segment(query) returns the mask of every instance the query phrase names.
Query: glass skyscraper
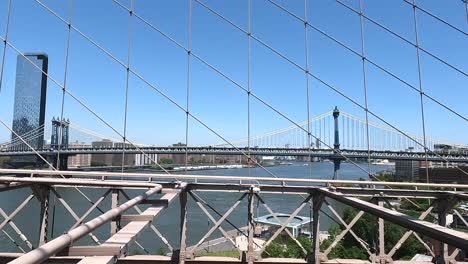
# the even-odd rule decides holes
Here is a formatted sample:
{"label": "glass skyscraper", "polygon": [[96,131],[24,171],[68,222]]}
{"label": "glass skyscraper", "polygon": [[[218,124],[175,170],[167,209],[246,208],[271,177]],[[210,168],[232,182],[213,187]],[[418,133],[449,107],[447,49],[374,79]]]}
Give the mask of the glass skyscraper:
{"label": "glass skyscraper", "polygon": [[[47,81],[46,75],[48,67],[48,55],[41,53],[29,53],[24,56],[18,55],[17,60],[15,92],[12,130],[23,138],[32,148],[39,149],[43,147],[44,135],[44,126],[46,99]],[[12,132],[12,141],[16,143],[11,147],[16,150],[27,150],[30,148]],[[31,63],[32,61],[36,66]]]}

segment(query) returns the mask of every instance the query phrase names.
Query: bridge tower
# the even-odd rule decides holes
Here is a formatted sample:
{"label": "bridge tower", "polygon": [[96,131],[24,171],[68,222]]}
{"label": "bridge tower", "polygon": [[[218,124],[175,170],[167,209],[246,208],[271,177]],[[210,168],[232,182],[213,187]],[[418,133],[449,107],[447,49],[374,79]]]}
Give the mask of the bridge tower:
{"label": "bridge tower", "polygon": [[[51,145],[51,148],[58,149],[58,148],[60,144],[60,148],[64,148],[68,147],[69,135],[69,120],[64,120],[66,119],[60,120],[58,117],[57,119],[53,118],[52,121]],[[62,129],[61,141],[59,143],[60,131]]]}
{"label": "bridge tower", "polygon": [[[340,148],[339,135],[338,118],[340,114],[340,112],[336,105],[334,111],[333,109],[334,125],[334,149],[338,152]],[[338,173],[340,169],[341,158],[338,157],[335,152],[335,158],[333,158],[334,168],[334,174],[333,179],[337,179],[338,177]]]}
{"label": "bridge tower", "polygon": [[[51,144],[51,149],[57,150],[59,149],[64,149],[68,147],[69,139],[69,120],[62,119],[58,118],[57,119],[53,118],[52,121]],[[68,165],[68,155],[63,155],[63,154],[59,156],[59,161],[58,165],[59,169],[63,170],[67,169]],[[53,157],[53,161],[55,165],[57,162],[57,157]],[[61,136],[61,140],[59,141],[60,136]]]}

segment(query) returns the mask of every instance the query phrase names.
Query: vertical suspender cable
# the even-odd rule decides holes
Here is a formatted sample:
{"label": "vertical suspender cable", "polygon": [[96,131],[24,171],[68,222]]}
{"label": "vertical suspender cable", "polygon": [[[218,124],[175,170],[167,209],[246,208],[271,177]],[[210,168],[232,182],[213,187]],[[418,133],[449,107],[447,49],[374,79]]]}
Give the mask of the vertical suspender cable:
{"label": "vertical suspender cable", "polygon": [[366,129],[366,137],[368,156],[368,172],[371,173],[371,169],[370,146],[369,124],[368,111],[368,101],[367,92],[366,69],[365,57],[364,38],[364,33],[363,10],[363,1],[359,0],[359,10],[360,28],[361,50],[362,65],[363,83],[363,87],[365,103],[365,107]]}
{"label": "vertical suspender cable", "polygon": [[[190,72],[191,50],[191,41],[192,19],[192,0],[188,0],[188,7],[187,42],[187,71],[186,94],[186,109],[185,132],[185,173],[187,173],[188,163],[188,155],[189,133],[189,110],[190,88]],[[197,182],[197,180],[194,181]]]}
{"label": "vertical suspender cable", "polygon": [[467,23],[468,25],[468,0],[461,0],[464,2],[465,8],[466,17]]}
{"label": "vertical suspender cable", "polygon": [[127,44],[128,42],[127,53],[127,61],[126,74],[125,97],[124,113],[123,134],[122,157],[121,170],[122,174],[124,172],[125,158],[125,153],[127,138],[126,134],[127,130],[127,124],[128,102],[128,94],[129,86],[130,64],[131,45],[132,37],[132,32],[133,4],[133,0],[130,0],[129,20],[128,29],[128,37]]}
{"label": "vertical suspender cable", "polygon": [[250,107],[251,85],[250,75],[251,67],[251,0],[247,0],[247,17],[248,21],[247,38],[247,135],[248,139],[247,152],[248,157],[247,161],[248,171],[249,178],[251,175],[251,170],[250,166],[251,162],[251,147],[250,142],[251,138],[251,120]]}
{"label": "vertical suspender cable", "polygon": [[427,152],[426,133],[425,122],[424,107],[424,103],[422,83],[422,77],[420,57],[419,44],[419,37],[417,24],[416,9],[416,4],[415,0],[413,0],[413,12],[414,28],[416,48],[417,61],[418,69],[418,76],[420,96],[420,104],[422,124],[423,139],[423,143],[425,155],[426,177],[426,182],[429,183],[429,173]]}
{"label": "vertical suspender cable", "polygon": [[[68,68],[69,60],[69,51],[71,35],[72,12],[72,8],[73,0],[69,0],[69,15],[67,28],[66,51],[65,57],[64,76],[64,81],[62,91],[61,106],[60,125],[58,138],[57,155],[57,159],[56,168],[59,169],[60,155],[61,143],[62,145],[63,126],[62,122],[64,121],[64,110],[65,98],[67,83]],[[55,216],[56,196],[54,196],[53,209],[52,216],[53,216],[51,236],[53,237],[54,230]]]}
{"label": "vertical suspender cable", "polygon": [[312,178],[312,168],[311,145],[311,135],[310,128],[310,99],[309,76],[309,63],[308,58],[309,54],[308,49],[308,31],[307,10],[307,0],[304,0],[304,34],[305,56],[305,69],[306,91],[306,101],[307,107],[306,105],[307,117],[307,148],[309,153],[308,156],[308,160],[309,164],[308,168],[309,178]]}
{"label": "vertical suspender cable", "polygon": [[8,40],[9,30],[10,21],[11,7],[11,0],[8,0],[7,15],[6,24],[6,28],[3,48],[1,65],[0,74],[0,94],[1,92],[1,91],[3,80],[4,66],[6,54],[6,49]]}

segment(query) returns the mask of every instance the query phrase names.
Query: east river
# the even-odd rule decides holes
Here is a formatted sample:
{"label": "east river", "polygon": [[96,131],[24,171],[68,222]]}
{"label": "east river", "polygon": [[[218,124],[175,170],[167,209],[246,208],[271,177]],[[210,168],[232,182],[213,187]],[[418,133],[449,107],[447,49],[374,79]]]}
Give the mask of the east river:
{"label": "east river", "polygon": [[[294,162],[290,165],[283,165],[268,167],[266,168],[278,177],[326,179],[331,179],[333,172],[333,162],[317,162],[305,167],[303,162]],[[37,245],[39,229],[39,202],[35,198],[12,220],[33,245]],[[179,232],[179,203],[177,198],[169,207],[158,216],[154,223],[157,228],[168,240],[174,248],[178,248]],[[189,196],[187,234],[188,245],[194,245],[213,225]],[[51,195],[49,211],[49,235],[57,236],[67,231],[75,223],[74,219],[66,210],[60,202]],[[304,198],[298,195],[260,193],[261,196],[273,211],[280,213],[292,213],[300,204]],[[196,193],[219,212],[224,213],[240,197],[242,193],[198,192]],[[194,171],[188,172],[192,174],[227,176],[258,176],[271,177],[271,175],[262,168],[256,167],[254,168],[245,168],[214,170]],[[31,189],[25,188],[0,193],[0,207],[9,215],[27,196],[31,194]],[[73,209],[80,218],[91,205],[73,188],[56,188],[63,198]],[[165,244],[148,228],[138,239],[139,243],[145,247],[149,252],[154,253],[161,248],[166,250]],[[237,227],[247,226],[247,198],[241,203],[227,219]],[[367,177],[366,173],[352,164],[341,163],[340,179],[353,180]],[[0,232],[0,251],[19,252],[18,248],[7,236],[4,232]],[[14,231],[10,225],[6,225],[4,229],[23,249],[28,250],[27,246]],[[105,225],[93,233],[101,242],[109,237],[110,225]],[[106,190],[102,189],[86,189],[81,190],[93,201],[99,198]],[[321,230],[327,230],[332,221],[325,215],[320,215]],[[78,241],[75,245],[96,245],[88,235]],[[255,215],[261,215],[269,214],[262,205],[255,204]],[[390,169],[392,167],[379,165],[372,165],[370,169],[374,172]],[[98,207],[105,211],[110,208],[110,196]],[[308,205],[298,215],[310,216],[310,209]],[[132,197],[138,194],[142,190],[127,190],[128,195]],[[95,210],[87,219],[88,220],[99,215],[99,211]],[[234,229],[231,225],[225,223],[221,226],[226,230]],[[221,237],[220,233],[216,230],[210,238]],[[360,166],[367,169],[367,164],[360,163]],[[132,251],[136,254],[136,247],[132,245]],[[215,218],[220,218],[215,213],[211,212]],[[128,214],[135,214],[135,211],[129,211]],[[141,205],[142,210],[146,206]]]}

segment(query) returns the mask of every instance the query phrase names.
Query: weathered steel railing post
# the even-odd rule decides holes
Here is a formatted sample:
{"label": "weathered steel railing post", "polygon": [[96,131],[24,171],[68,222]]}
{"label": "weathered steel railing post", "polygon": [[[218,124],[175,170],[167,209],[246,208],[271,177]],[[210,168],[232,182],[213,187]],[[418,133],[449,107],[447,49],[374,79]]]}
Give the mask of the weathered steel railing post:
{"label": "weathered steel railing post", "polygon": [[253,244],[253,239],[255,226],[254,221],[254,187],[251,187],[249,191],[248,198],[248,237],[247,254],[246,259],[247,257],[247,262],[250,264],[254,263],[255,259],[255,254]]}
{"label": "weathered steel railing post", "polygon": [[48,219],[49,205],[50,187],[46,185],[40,185],[32,187],[32,189],[37,199],[39,200],[40,204],[40,220],[39,233],[38,246],[40,246],[46,243],[47,243],[48,227]]}
{"label": "weathered steel railing post", "polygon": [[179,258],[179,262],[180,264],[184,264],[187,257],[186,248],[186,239],[187,217],[187,191],[184,189],[180,192],[179,196],[180,202],[180,241]]}
{"label": "weathered steel railing post", "polygon": [[[437,205],[438,224],[444,227],[448,226],[447,221],[447,214],[453,207],[458,201],[452,197],[451,199],[439,199],[436,201]],[[450,263],[456,256],[453,257],[453,259],[449,256],[448,245],[442,242],[438,242],[435,252],[435,256],[434,261],[435,263],[440,264]]]}
{"label": "weathered steel railing post", "polygon": [[[378,254],[375,259],[377,263],[382,263],[380,264],[389,263],[393,263],[392,259],[387,256],[385,252],[385,223],[383,218],[378,218]],[[378,206],[383,207],[384,207],[384,200],[381,198],[376,198]]]}
{"label": "weathered steel railing post", "polygon": [[311,195],[313,195],[313,222],[312,239],[313,239],[312,243],[311,256],[308,257],[308,262],[318,264],[325,260],[325,256],[322,255],[320,251],[320,230],[319,217],[320,209],[325,197],[321,194],[317,192],[315,192]]}
{"label": "weathered steel railing post", "polygon": [[[113,209],[119,206],[119,190],[117,189],[112,189],[111,200],[111,208]],[[118,219],[114,219],[110,224],[110,235],[112,236],[117,233],[118,229],[120,224]]]}

